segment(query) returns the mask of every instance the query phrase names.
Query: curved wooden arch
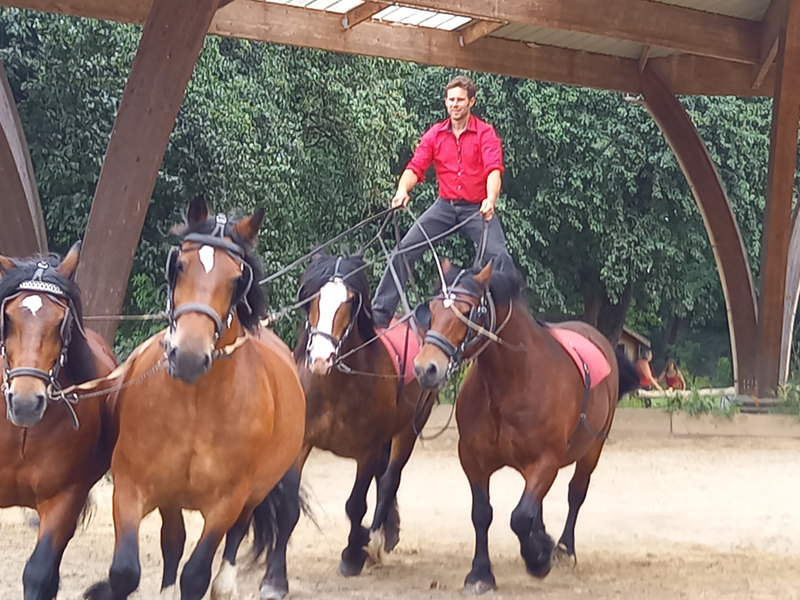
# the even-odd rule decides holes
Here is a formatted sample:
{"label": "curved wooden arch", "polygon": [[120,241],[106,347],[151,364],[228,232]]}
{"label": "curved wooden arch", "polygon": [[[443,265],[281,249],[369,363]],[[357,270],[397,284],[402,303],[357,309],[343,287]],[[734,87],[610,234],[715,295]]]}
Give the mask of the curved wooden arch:
{"label": "curved wooden arch", "polygon": [[756,356],[752,351],[757,341],[757,314],[753,280],[739,228],[721,180],[704,144],[686,111],[672,91],[651,65],[647,64],[639,75],[645,104],[671,147],[689,183],[705,224],[718,268],[727,307],[734,373],[734,382],[739,393],[754,393],[756,386]]}
{"label": "curved wooden arch", "polygon": [[48,248],[45,227],[31,160],[14,100],[2,61],[0,61],[0,190],[3,190],[3,208],[0,220],[0,253],[20,257],[47,252]]}

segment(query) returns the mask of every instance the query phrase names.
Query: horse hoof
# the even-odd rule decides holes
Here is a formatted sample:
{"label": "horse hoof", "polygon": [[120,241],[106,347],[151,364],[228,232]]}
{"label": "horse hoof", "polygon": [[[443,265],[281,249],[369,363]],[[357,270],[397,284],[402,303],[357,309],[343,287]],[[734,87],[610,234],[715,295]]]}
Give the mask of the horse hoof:
{"label": "horse hoof", "polygon": [[472,583],[466,583],[464,587],[464,593],[475,595],[482,595],[492,593],[496,590],[496,586],[493,583],[484,581],[477,581]]}
{"label": "horse hoof", "polygon": [[341,575],[347,577],[351,577],[358,576],[362,572],[363,566],[363,562],[356,564],[349,563],[341,559],[340,561],[338,569]]}
{"label": "horse hoof", "polygon": [[577,564],[577,560],[575,554],[570,554],[565,544],[560,543],[553,549],[553,560],[556,565],[561,566],[570,566],[574,568]]}
{"label": "horse hoof", "polygon": [[382,526],[379,530],[370,532],[370,537],[369,542],[366,548],[366,551],[373,564],[382,564],[382,552],[385,540],[384,530]]}
{"label": "horse hoof", "polygon": [[111,586],[108,581],[103,581],[92,586],[84,592],[83,599],[86,600],[113,600],[113,594]]}
{"label": "horse hoof", "polygon": [[384,547],[384,551],[389,554],[398,544],[400,539],[398,530],[392,530],[386,529],[384,533],[385,538]]}
{"label": "horse hoof", "polygon": [[261,600],[282,600],[288,593],[288,588],[274,586],[267,582],[263,582],[260,588],[260,596]]}

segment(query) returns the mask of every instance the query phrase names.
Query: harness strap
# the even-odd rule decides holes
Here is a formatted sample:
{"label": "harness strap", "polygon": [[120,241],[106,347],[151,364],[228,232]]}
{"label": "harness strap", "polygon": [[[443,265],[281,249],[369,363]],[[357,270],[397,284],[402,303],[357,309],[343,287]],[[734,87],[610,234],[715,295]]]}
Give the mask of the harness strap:
{"label": "harness strap", "polygon": [[211,318],[215,325],[216,336],[219,337],[223,331],[224,325],[222,319],[214,309],[204,303],[191,302],[182,305],[172,311],[172,318],[173,324],[182,315],[191,312],[195,312],[203,314]]}
{"label": "harness strap", "polygon": [[17,368],[11,369],[6,372],[6,381],[10,380],[15,377],[20,376],[27,376],[34,377],[41,380],[47,384],[51,384],[51,373],[38,368],[28,367],[19,367]]}
{"label": "harness strap", "polygon": [[596,429],[589,423],[587,415],[588,408],[591,392],[591,376],[588,365],[585,360],[581,359],[584,375],[584,392],[580,416],[575,428],[569,439],[568,446],[568,450],[571,443],[571,441],[578,429],[582,427],[595,439],[599,439],[604,440],[608,437],[607,433]]}

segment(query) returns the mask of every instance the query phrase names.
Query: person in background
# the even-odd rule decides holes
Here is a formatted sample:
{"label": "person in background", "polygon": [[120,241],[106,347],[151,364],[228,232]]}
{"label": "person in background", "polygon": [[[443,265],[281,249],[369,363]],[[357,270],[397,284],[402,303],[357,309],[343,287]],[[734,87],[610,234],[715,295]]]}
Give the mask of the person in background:
{"label": "person in background", "polygon": [[664,381],[667,388],[675,390],[686,390],[686,382],[674,359],[670,358],[667,362],[666,369],[657,377],[658,381]]}
{"label": "person in background", "polygon": [[[656,390],[663,393],[663,389],[654,376],[650,364],[652,357],[652,352],[650,348],[645,348],[638,359],[635,364],[636,369],[639,375],[639,385],[640,389],[649,390]],[[645,407],[648,407],[652,404],[650,398],[643,398]]]}

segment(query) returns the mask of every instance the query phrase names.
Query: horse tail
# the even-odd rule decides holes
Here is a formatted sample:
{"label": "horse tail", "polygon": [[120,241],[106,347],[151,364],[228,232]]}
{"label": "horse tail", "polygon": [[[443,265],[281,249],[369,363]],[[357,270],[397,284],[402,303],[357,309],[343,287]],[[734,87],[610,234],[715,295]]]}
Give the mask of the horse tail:
{"label": "horse tail", "polygon": [[300,472],[293,466],[283,477],[266,497],[254,510],[251,522],[253,537],[253,559],[256,560],[265,553],[269,555],[275,548],[281,536],[285,536],[287,541],[298,520],[301,513],[309,517],[316,523],[311,514],[304,493],[300,485]]}
{"label": "horse tail", "polygon": [[637,389],[639,384],[639,378],[638,373],[633,362],[625,355],[624,351],[617,348],[615,352],[617,360],[619,379],[619,386],[618,399],[621,399],[624,395]]}

